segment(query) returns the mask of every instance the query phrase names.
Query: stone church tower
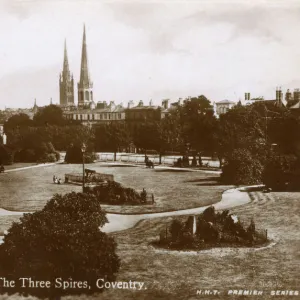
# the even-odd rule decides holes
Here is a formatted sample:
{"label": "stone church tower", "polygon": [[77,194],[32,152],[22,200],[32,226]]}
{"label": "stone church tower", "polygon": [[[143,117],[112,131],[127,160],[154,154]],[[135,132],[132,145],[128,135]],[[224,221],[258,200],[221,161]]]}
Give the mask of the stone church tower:
{"label": "stone church tower", "polygon": [[65,106],[74,105],[74,84],[73,75],[71,76],[69,68],[68,58],[67,53],[66,42],[65,40],[64,51],[64,55],[63,70],[61,74],[60,75],[59,81],[60,91],[60,104],[61,106]]}
{"label": "stone church tower", "polygon": [[87,50],[86,42],[86,38],[85,25],[84,26],[83,37],[82,50],[81,63],[80,76],[80,80],[78,83],[78,105],[79,107],[90,106],[90,105],[93,101],[93,84],[90,78],[88,67]]}

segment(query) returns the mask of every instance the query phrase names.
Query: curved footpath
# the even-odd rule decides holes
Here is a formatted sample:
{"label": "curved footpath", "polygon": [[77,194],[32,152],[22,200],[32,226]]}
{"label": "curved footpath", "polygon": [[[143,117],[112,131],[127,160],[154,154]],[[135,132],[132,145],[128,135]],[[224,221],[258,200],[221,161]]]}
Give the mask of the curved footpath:
{"label": "curved footpath", "polygon": [[[196,208],[173,211],[164,212],[158,213],[152,213],[132,215],[119,214],[107,213],[107,217],[109,222],[102,228],[102,231],[107,232],[114,232],[128,229],[134,226],[138,222],[144,219],[150,219],[154,218],[184,215],[198,214],[204,211],[204,210],[211,205]],[[258,187],[262,185],[257,185],[255,186],[251,186],[239,188],[230,189],[224,192],[220,201],[212,205],[218,210],[230,209],[235,207],[249,203],[251,200],[247,192],[248,188]],[[188,168],[178,168],[163,166],[157,166],[156,169],[171,169],[181,171],[191,171],[212,173],[219,174],[221,171],[197,170],[192,170]],[[0,208],[0,217],[6,215],[6,216],[11,215],[22,215],[27,212],[20,212],[10,211]],[[9,170],[5,172],[10,172],[37,167],[47,166],[54,165],[61,162],[55,162],[57,163],[40,164],[33,166],[31,166]],[[109,165],[115,165],[119,163],[114,162],[110,162]],[[136,165],[134,164],[127,164],[130,165]]]}
{"label": "curved footpath", "polygon": [[[165,212],[157,213],[152,213],[136,215],[128,215],[114,214],[108,213],[107,216],[109,222],[102,229],[102,231],[107,232],[114,232],[128,229],[132,227],[141,220],[146,219],[174,216],[185,215],[198,214],[202,212],[211,205],[196,208]],[[248,188],[253,188],[254,186],[249,187],[245,187],[241,188],[230,189],[224,192],[220,201],[212,205],[218,210],[230,209],[231,208],[249,203],[251,200],[247,191]]]}
{"label": "curved footpath", "polygon": [[[108,213],[107,216],[109,223],[106,224],[102,229],[103,232],[114,232],[128,229],[132,227],[141,220],[146,219],[183,215],[198,214],[204,211],[209,206],[205,206],[196,208],[165,212],[157,213],[153,213],[134,215],[125,215]],[[250,187],[244,187],[240,188],[230,189],[224,192],[220,201],[212,205],[218,210],[231,209],[231,208],[249,203],[251,200],[247,192],[248,188],[258,187],[256,186],[252,186]],[[10,211],[0,208],[0,217],[6,215],[22,215],[26,212],[16,212]]]}

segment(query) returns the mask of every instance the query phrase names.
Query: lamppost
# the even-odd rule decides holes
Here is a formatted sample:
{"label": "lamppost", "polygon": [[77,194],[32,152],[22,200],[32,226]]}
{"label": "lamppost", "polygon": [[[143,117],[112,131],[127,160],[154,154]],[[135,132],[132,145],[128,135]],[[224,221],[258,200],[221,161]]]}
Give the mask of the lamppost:
{"label": "lamppost", "polygon": [[84,156],[86,149],[86,145],[83,143],[81,148],[82,154],[83,170],[83,175],[82,188],[82,192],[84,192],[85,184],[85,156]]}

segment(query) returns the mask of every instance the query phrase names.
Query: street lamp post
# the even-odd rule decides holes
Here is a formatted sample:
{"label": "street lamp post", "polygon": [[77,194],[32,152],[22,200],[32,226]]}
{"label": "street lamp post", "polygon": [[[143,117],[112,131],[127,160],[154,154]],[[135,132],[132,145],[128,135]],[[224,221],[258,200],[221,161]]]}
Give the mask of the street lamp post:
{"label": "street lamp post", "polygon": [[82,188],[82,192],[84,192],[85,184],[85,156],[84,156],[86,149],[86,145],[83,143],[81,148],[82,154],[83,170],[83,175]]}

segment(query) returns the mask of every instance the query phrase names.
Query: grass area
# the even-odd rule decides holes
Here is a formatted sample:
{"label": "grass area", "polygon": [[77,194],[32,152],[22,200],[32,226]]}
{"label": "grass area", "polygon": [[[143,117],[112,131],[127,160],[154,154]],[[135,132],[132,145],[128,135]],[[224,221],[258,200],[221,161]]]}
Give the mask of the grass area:
{"label": "grass area", "polygon": [[37,163],[23,163],[19,162],[21,163],[15,163],[11,165],[7,165],[3,166],[5,167],[5,170],[10,170],[20,168],[26,167],[33,166],[37,165]]}
{"label": "grass area", "polygon": [[[107,290],[102,295],[70,297],[64,297],[63,300],[81,300],[85,299],[92,300],[100,299],[104,300],[131,299],[143,300],[166,299],[258,299],[257,296],[227,296],[228,289],[250,289],[263,290],[264,294],[259,298],[264,300],[273,299],[283,299],[288,298],[283,296],[270,296],[270,290],[299,290],[300,282],[300,267],[299,260],[300,238],[299,226],[300,218],[299,193],[276,193],[264,194],[260,192],[252,192],[255,200],[245,206],[234,208],[231,212],[238,215],[243,221],[248,222],[253,216],[257,227],[268,229],[269,234],[277,243],[272,247],[255,251],[243,248],[227,249],[213,249],[195,253],[160,251],[150,246],[150,242],[158,238],[159,233],[166,223],[171,221],[172,217],[161,219],[153,219],[142,221],[135,227],[125,231],[112,234],[118,243],[118,254],[121,259],[121,267],[117,281],[140,281],[145,282],[147,290],[136,291],[132,290]],[[217,289],[221,292],[220,296],[196,296],[197,289]],[[13,295],[2,299],[16,300],[27,299]],[[299,297],[291,297],[295,300]]]}
{"label": "grass area", "polygon": [[[127,213],[135,213],[158,212],[190,208],[212,204],[220,200],[221,194],[229,186],[219,186],[217,183],[217,176],[209,173],[201,172],[182,172],[177,170],[167,169],[163,170],[159,169],[148,169],[144,167],[138,167],[110,166],[99,163],[86,165],[87,168],[95,170],[101,173],[113,174],[115,179],[126,187],[130,187],[141,191],[144,187],[149,194],[153,193],[155,198],[155,205],[129,206],[120,206],[102,205],[108,212]],[[81,187],[76,185],[64,184],[58,185],[53,183],[52,179],[53,175],[60,177],[64,182],[64,173],[82,173],[82,165],[74,165],[60,164],[54,165],[17,171],[8,173],[0,174],[0,188],[2,192],[0,199],[0,207],[10,210],[29,212],[41,209],[54,193],[64,194],[72,191],[81,192]]]}
{"label": "grass area", "polygon": [[[143,291],[107,290],[100,298],[104,300],[115,299],[197,299],[202,297],[196,295],[197,289],[219,289],[221,293],[219,297],[210,296],[206,299],[256,299],[256,296],[226,296],[228,289],[250,289],[265,290],[264,296],[260,299],[274,299],[269,294],[271,290],[295,290],[299,289],[300,283],[299,275],[300,271],[299,257],[300,241],[300,234],[299,230],[300,218],[299,193],[272,193],[267,196],[257,191],[258,201],[232,210],[232,212],[240,216],[243,221],[248,222],[253,216],[257,227],[268,229],[269,236],[275,240],[276,244],[272,247],[256,251],[243,248],[227,249],[212,249],[194,254],[160,251],[149,246],[150,242],[158,238],[159,232],[173,218],[145,220],[141,222],[133,229],[113,234],[118,244],[118,253],[123,261],[118,277],[119,281],[131,280],[144,281],[148,289]],[[276,299],[285,299],[277,296]]]}

